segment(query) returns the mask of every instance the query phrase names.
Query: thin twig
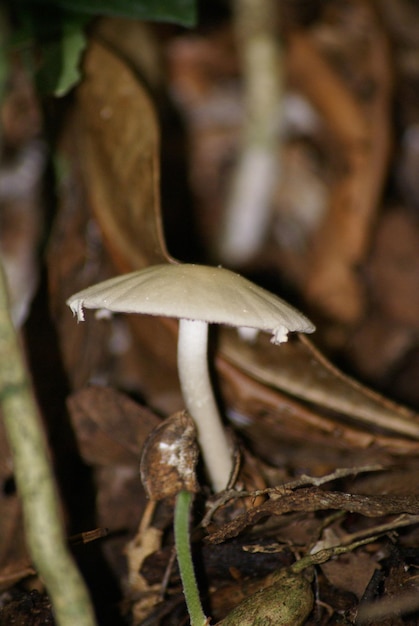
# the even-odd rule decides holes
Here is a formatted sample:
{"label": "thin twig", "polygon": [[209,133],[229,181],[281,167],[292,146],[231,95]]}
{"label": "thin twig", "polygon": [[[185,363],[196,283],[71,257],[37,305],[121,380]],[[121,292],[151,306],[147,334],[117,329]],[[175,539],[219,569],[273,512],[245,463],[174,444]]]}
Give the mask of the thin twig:
{"label": "thin twig", "polygon": [[248,497],[255,498],[266,495],[274,500],[288,492],[300,487],[309,486],[320,486],[328,482],[350,476],[368,472],[381,471],[385,469],[383,466],[377,464],[350,468],[338,468],[333,472],[323,476],[315,477],[304,474],[297,478],[281,485],[264,489],[251,491],[240,491],[233,489],[228,490],[216,495],[209,505],[209,508],[201,523],[203,527],[208,526],[213,516],[217,509],[224,505],[230,500]]}

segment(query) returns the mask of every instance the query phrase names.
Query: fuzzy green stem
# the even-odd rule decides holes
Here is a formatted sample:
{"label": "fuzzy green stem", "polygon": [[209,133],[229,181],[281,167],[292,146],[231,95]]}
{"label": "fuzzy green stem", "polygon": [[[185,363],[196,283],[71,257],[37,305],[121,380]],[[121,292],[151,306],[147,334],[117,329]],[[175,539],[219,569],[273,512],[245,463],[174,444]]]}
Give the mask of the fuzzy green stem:
{"label": "fuzzy green stem", "polygon": [[60,626],[95,626],[95,619],[93,609],[83,580],[67,548],[56,488],[48,456],[48,450],[41,424],[41,420],[35,400],[18,338],[10,317],[5,277],[0,265],[0,407],[13,457],[15,477],[18,490],[22,503],[26,538],[33,563],[45,585],[53,605],[56,622]]}
{"label": "fuzzy green stem", "polygon": [[192,493],[185,491],[181,491],[177,496],[176,500],[174,524],[175,542],[180,573],[187,607],[190,618],[191,626],[205,626],[208,622],[201,605],[191,553],[189,527],[190,510],[192,499]]}

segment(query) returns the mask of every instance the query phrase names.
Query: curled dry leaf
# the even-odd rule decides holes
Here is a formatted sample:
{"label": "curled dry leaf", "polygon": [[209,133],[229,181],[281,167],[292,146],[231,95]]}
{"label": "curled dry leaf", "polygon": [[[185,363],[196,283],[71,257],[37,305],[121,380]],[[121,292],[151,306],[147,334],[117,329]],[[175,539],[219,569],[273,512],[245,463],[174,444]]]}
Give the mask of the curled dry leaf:
{"label": "curled dry leaf", "polygon": [[195,469],[199,453],[196,438],[196,428],[194,422],[187,412],[180,411],[166,419],[151,432],[144,445],[140,468],[142,482],[150,499],[157,500],[177,495],[182,490],[193,492],[198,491],[198,484],[196,480]]}
{"label": "curled dry leaf", "polygon": [[333,366],[304,336],[300,335],[298,341],[285,344],[279,351],[261,334],[257,342],[250,344],[240,341],[236,334],[227,329],[222,329],[222,354],[233,366],[255,380],[279,390],[287,390],[290,395],[302,398],[312,404],[332,410],[338,414],[338,419],[347,418],[366,424],[372,432],[378,429],[415,439],[419,439],[419,418],[414,412],[391,401],[362,385]]}
{"label": "curled dry leaf", "polygon": [[89,201],[102,231],[109,252],[120,273],[169,260],[162,232],[159,211],[160,204],[159,183],[159,130],[153,106],[144,89],[125,64],[114,54],[98,43],[92,42],[85,58],[84,69],[85,77],[77,93],[83,131],[81,139],[83,146],[81,153],[83,160],[84,174],[89,182]]}
{"label": "curled dry leaf", "polygon": [[[159,147],[159,132],[155,112],[148,95],[125,63],[103,45],[92,42],[85,56],[86,77],[77,93],[77,103],[67,121],[60,143],[60,154],[67,166],[61,183],[60,208],[49,247],[49,278],[52,303],[57,322],[64,361],[72,384],[76,389],[92,380],[110,383],[122,378],[126,384],[126,373],[115,372],[115,355],[112,350],[114,326],[89,321],[82,327],[76,327],[64,303],[70,294],[114,274],[168,260],[161,231],[160,219],[154,209],[160,206],[158,157]],[[175,324],[169,324],[169,331],[158,319],[148,318],[139,323],[134,318],[132,325],[138,334],[143,333],[143,351],[137,351],[126,369],[142,368],[141,375],[130,379],[125,387],[134,388],[143,374],[144,384],[150,388],[154,381],[151,372],[159,370],[155,405],[166,412],[172,389],[176,386]],[[109,379],[103,375],[113,368],[114,376]],[[166,389],[162,390],[161,379],[167,383]],[[120,350],[118,362],[123,361]]]}

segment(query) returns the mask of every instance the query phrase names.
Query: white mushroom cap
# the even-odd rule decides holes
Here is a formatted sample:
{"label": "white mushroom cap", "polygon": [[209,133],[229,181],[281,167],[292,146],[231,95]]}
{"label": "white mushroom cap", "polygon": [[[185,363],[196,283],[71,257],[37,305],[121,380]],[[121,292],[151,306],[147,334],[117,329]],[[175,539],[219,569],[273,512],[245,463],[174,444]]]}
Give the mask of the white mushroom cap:
{"label": "white mushroom cap", "polygon": [[67,302],[80,321],[84,319],[83,308],[96,309],[103,309],[115,312],[138,313],[223,324],[232,326],[252,328],[274,334],[272,340],[275,344],[285,340],[287,331],[294,331],[310,333],[315,330],[314,325],[301,313],[273,294],[235,273],[223,268],[188,264],[166,264],[154,266],[104,281],[71,296]]}
{"label": "white mushroom cap", "polygon": [[83,307],[115,312],[138,313],[179,318],[178,349],[178,367],[179,379],[186,407],[193,418],[197,427],[198,438],[210,480],[216,492],[225,488],[233,469],[233,461],[229,443],[226,437],[212,390],[207,360],[208,323],[218,323],[244,328],[272,332],[274,344],[287,340],[287,331],[314,332],[314,327],[307,318],[279,298],[229,270],[205,266],[182,264],[167,264],[152,266],[142,270],[108,280],[88,288],[70,297],[67,302],[80,321],[84,319]]}

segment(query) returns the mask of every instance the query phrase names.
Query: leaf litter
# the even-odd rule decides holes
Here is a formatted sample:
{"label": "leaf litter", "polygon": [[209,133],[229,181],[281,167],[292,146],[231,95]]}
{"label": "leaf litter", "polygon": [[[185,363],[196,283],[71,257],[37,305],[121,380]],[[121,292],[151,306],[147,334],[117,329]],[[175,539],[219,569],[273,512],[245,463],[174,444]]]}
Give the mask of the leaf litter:
{"label": "leaf litter", "polygon": [[[257,276],[280,274],[317,322],[319,332],[312,342],[298,339],[277,350],[262,336],[250,345],[224,329],[214,344],[219,391],[240,459],[237,478],[230,491],[211,497],[204,485],[195,498],[192,539],[203,599],[214,623],[244,623],[246,612],[254,622],[260,601],[272,611],[277,624],[414,623],[418,612],[415,577],[418,561],[418,510],[416,481],[418,450],[418,395],[412,378],[417,358],[414,294],[419,265],[414,243],[404,250],[402,242],[418,235],[413,209],[415,180],[408,176],[415,151],[404,148],[398,203],[380,199],[387,180],[394,122],[388,109],[392,97],[400,100],[402,125],[406,131],[418,115],[414,96],[401,98],[413,81],[407,53],[417,44],[402,37],[409,26],[408,3],[400,3],[396,22],[388,17],[396,9],[386,2],[378,19],[369,1],[314,10],[314,16],[285,15],[283,24],[288,80],[317,111],[310,137],[289,136],[287,142],[304,155],[298,167],[310,166],[329,208],[320,212],[295,249],[271,231],[258,254],[244,271]],[[161,154],[168,148],[189,159],[197,236],[209,250],[221,212],[229,162],[238,146],[239,117],[213,118],[220,101],[240,111],[240,93],[235,93],[240,71],[228,18],[214,29],[193,34],[148,27],[148,35],[166,55],[171,83],[184,117],[190,153],[173,137],[161,135],[172,114],[155,106],[140,80],[142,58],[131,59],[135,74],[117,37],[109,48],[92,37],[84,61],[84,80],[66,117],[58,149],[66,164],[48,250],[49,299],[70,391],[66,404],[75,441],[71,452],[84,467],[74,478],[91,504],[88,512],[69,498],[69,534],[107,528],[105,537],[75,549],[101,612],[101,623],[187,624],[179,576],[173,556],[173,502],[169,496],[150,506],[139,479],[140,451],[148,435],[164,418],[182,409],[175,364],[176,324],[164,319],[88,320],[76,327],[63,303],[72,292],[115,274],[174,260],[167,251],[160,213],[163,193],[163,224],[175,224],[180,240],[186,224],[176,217],[177,197],[169,207],[167,199],[172,182],[165,169],[160,187]],[[17,504],[6,463],[3,473],[3,510],[11,506],[11,514],[3,517],[11,547],[0,552],[1,588],[37,584],[29,563],[22,555]],[[271,221],[303,229],[298,215],[287,213],[279,187]],[[280,619],[278,597],[299,598],[299,606]],[[360,211],[350,224],[339,213],[347,196]],[[313,86],[303,71],[307,59],[318,68],[318,82]],[[323,101],[322,89],[343,104],[339,115]],[[388,43],[395,46],[397,83],[389,70]],[[351,363],[353,379],[330,365]],[[387,394],[411,405],[412,409],[387,398]],[[351,58],[354,40],[362,43]],[[399,287],[397,302],[388,293]],[[106,616],[109,601],[113,603],[112,617]]]}

